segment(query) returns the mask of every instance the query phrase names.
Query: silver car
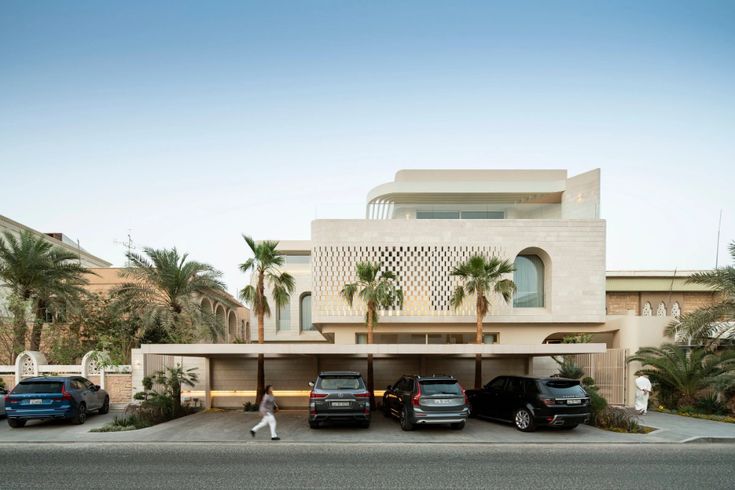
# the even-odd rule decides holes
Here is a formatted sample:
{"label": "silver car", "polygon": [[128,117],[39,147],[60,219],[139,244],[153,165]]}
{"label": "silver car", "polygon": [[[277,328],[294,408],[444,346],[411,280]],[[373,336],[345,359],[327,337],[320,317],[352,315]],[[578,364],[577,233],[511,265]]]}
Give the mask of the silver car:
{"label": "silver car", "polygon": [[370,394],[366,387],[362,377],[359,372],[345,371],[330,371],[320,373],[316,381],[308,383],[312,388],[309,399],[309,426],[314,429],[326,422],[355,422],[365,429],[370,426]]}

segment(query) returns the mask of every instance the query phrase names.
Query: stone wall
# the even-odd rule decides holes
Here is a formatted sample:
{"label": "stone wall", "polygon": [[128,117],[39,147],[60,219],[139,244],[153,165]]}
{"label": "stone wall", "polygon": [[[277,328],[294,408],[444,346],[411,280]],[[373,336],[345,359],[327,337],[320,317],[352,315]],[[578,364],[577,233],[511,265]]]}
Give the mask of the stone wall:
{"label": "stone wall", "polygon": [[678,305],[681,313],[690,313],[700,308],[710,306],[717,302],[717,293],[709,292],[653,292],[646,291],[642,292],[606,292],[606,299],[607,315],[626,315],[628,310],[633,310],[636,315],[641,315],[645,304],[649,302],[653,316],[657,315],[658,306],[663,303],[667,316],[671,316],[674,305]]}

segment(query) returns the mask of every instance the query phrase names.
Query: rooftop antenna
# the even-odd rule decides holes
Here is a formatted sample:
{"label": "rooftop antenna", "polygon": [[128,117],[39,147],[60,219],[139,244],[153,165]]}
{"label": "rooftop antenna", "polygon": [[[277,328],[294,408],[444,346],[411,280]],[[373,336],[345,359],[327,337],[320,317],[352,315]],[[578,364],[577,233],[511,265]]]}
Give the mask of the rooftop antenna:
{"label": "rooftop antenna", "polygon": [[718,229],[717,233],[716,254],[715,269],[717,269],[719,264],[719,248],[720,242],[721,226],[723,210],[721,208],[719,215]]}
{"label": "rooftop antenna", "polygon": [[132,229],[128,229],[127,239],[123,243],[115,239],[113,243],[117,245],[123,245],[126,249],[126,267],[130,267],[131,263],[129,257],[132,251],[136,249],[131,235],[132,233]]}

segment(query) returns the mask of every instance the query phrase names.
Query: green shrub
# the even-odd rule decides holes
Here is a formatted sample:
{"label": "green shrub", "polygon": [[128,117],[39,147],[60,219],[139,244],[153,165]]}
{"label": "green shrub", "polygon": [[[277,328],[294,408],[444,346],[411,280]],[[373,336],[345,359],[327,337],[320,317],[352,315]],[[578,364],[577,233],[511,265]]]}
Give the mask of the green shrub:
{"label": "green shrub", "polygon": [[593,422],[597,415],[603,411],[608,405],[607,401],[603,396],[599,394],[599,389],[596,385],[594,379],[590,377],[585,377],[582,381],[583,387],[590,398],[590,405]]}
{"label": "green shrub", "polygon": [[584,372],[582,368],[577,365],[572,359],[565,357],[558,358],[556,357],[552,357],[559,367],[558,370],[558,376],[562,377],[562,378],[579,379],[584,376]]}
{"label": "green shrub", "polygon": [[246,412],[254,412],[259,410],[259,408],[258,404],[249,401],[243,404],[243,410]]}
{"label": "green shrub", "polygon": [[594,416],[594,425],[608,430],[635,433],[644,432],[639,423],[638,415],[632,410],[626,408],[608,406]]}
{"label": "green shrub", "polygon": [[719,401],[717,395],[714,393],[708,393],[700,397],[694,402],[693,410],[703,414],[726,415],[730,414],[727,406]]}

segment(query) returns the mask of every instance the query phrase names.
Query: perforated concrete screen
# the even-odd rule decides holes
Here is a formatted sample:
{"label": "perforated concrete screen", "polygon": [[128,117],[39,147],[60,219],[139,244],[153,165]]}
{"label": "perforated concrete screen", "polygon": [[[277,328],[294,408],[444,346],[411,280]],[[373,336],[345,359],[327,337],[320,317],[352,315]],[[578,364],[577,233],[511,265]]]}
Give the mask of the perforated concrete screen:
{"label": "perforated concrete screen", "polygon": [[[361,261],[380,262],[385,270],[393,271],[398,277],[397,283],[404,293],[403,309],[394,308],[382,313],[387,316],[433,316],[466,315],[474,318],[475,310],[473,299],[468,297],[461,308],[455,310],[450,303],[452,291],[459,281],[450,275],[453,268],[475,255],[507,257],[505,250],[496,246],[428,245],[368,245],[364,246],[337,245],[333,246],[315,246],[313,250],[313,293],[318,314],[329,317],[363,315],[365,310],[364,304],[357,300],[351,309],[339,293],[345,284],[356,280],[356,264]],[[510,309],[499,296],[493,299],[494,312],[506,312]]]}

